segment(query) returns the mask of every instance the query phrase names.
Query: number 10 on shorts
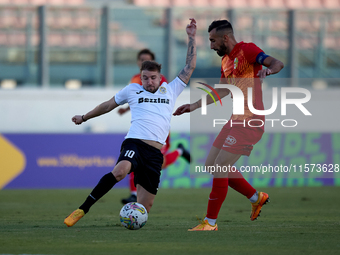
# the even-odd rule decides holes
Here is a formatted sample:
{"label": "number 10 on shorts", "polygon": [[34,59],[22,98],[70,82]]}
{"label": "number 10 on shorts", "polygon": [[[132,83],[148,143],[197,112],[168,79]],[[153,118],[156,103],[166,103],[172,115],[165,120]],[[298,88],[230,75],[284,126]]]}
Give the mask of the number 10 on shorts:
{"label": "number 10 on shorts", "polygon": [[127,157],[132,158],[134,156],[135,152],[132,150],[127,150],[124,156]]}

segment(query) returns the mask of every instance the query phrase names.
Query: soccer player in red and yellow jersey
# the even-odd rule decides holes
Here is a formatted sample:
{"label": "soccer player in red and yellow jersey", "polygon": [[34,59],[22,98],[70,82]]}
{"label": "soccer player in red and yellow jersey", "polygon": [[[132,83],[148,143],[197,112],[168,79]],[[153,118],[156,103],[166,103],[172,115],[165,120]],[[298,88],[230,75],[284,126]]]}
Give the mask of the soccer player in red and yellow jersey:
{"label": "soccer player in red and yellow jersey", "polygon": [[[252,102],[255,109],[260,110],[264,109],[262,98],[262,93],[261,82],[266,76],[278,73],[283,67],[283,63],[276,59],[267,55],[258,47],[252,43],[237,42],[235,39],[232,26],[227,20],[216,20],[210,25],[208,30],[211,49],[215,50],[222,59],[220,84],[232,84],[238,87],[243,93],[245,99],[248,99],[248,87],[252,87]],[[242,155],[250,155],[254,145],[261,139],[264,131],[263,125],[255,123],[255,120],[264,121],[264,116],[259,116],[252,113],[249,109],[247,102],[245,100],[244,111],[244,115],[232,115],[230,120],[222,129],[216,138],[210,151],[205,163],[206,166],[226,166],[232,167]],[[268,194],[256,191],[244,178],[240,172],[215,172],[213,180],[212,189],[209,198],[207,212],[205,219],[198,225],[188,231],[194,231],[217,230],[216,220],[221,207],[226,197],[229,186],[249,199],[252,205],[252,209],[250,218],[252,221],[257,218],[262,207],[269,199]],[[175,111],[174,115],[180,115],[186,112],[191,112],[202,106],[200,100],[192,104],[187,104],[180,107]],[[216,89],[220,97],[224,97],[231,92],[227,89]],[[207,104],[213,103],[213,99],[209,95],[207,98]],[[251,126],[260,126],[262,127],[252,127],[248,125],[249,121],[254,119]],[[262,69],[263,64],[268,69]],[[235,124],[237,123],[244,123],[245,125]]]}
{"label": "soccer player in red and yellow jersey", "polygon": [[[166,144],[162,147],[161,151],[164,157],[162,168],[163,169],[172,164],[181,156],[188,162],[190,163],[190,153],[184,148],[183,144],[178,144],[177,149],[171,152],[168,152],[170,145],[170,132],[166,140]],[[134,174],[133,172],[129,174],[129,179],[130,197],[122,199],[122,203],[125,204],[131,202],[137,202],[137,190],[134,183]],[[137,65],[141,68],[143,61],[150,61],[155,60],[155,54],[148,49],[142,49],[137,55]],[[140,73],[138,73],[131,78],[129,84],[134,83],[140,84],[142,87],[142,83]],[[129,106],[125,108],[121,107],[118,111],[119,114],[122,115],[130,110]],[[160,85],[164,82],[168,83],[165,77],[161,73],[161,78]]]}

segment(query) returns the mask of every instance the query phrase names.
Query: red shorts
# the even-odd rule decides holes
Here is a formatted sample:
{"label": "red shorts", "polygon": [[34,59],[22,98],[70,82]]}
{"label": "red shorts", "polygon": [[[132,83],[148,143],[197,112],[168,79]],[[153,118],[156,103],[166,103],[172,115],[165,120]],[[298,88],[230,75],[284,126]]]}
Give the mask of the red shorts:
{"label": "red shorts", "polygon": [[161,152],[163,155],[167,154],[167,153],[169,149],[170,148],[166,145],[162,145],[164,146],[161,148]]}
{"label": "red shorts", "polygon": [[219,149],[222,149],[231,153],[235,154],[239,154],[249,156],[252,150],[254,145],[260,140],[264,132],[261,128],[256,128],[237,126],[230,127],[229,121],[221,130],[214,142],[213,146]]}

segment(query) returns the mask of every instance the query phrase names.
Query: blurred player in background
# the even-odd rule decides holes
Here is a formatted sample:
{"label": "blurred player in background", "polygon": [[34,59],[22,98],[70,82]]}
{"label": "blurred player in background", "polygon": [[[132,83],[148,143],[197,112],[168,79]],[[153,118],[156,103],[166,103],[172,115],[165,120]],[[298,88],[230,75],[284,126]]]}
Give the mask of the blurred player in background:
{"label": "blurred player in background", "polygon": [[[253,106],[258,110],[264,110],[262,98],[262,91],[261,82],[266,76],[278,73],[283,67],[283,63],[276,59],[265,54],[262,50],[252,43],[237,42],[235,39],[232,26],[227,20],[220,20],[212,22],[208,29],[211,48],[216,51],[218,55],[222,57],[221,75],[220,84],[233,84],[242,90],[245,99],[248,99],[248,87],[251,87],[253,92]],[[216,138],[210,151],[205,163],[206,166],[228,166],[232,167],[243,154],[249,156],[255,144],[261,139],[264,131],[264,116],[259,116],[251,113],[245,100],[245,111],[244,115],[232,115],[230,120],[222,129]],[[234,172],[215,172],[213,180],[212,189],[209,198],[207,212],[205,219],[197,226],[188,231],[194,231],[217,230],[216,220],[221,207],[226,197],[229,186],[245,196],[250,200],[252,208],[250,217],[252,221],[257,218],[263,205],[268,201],[269,197],[266,193],[257,191],[247,182],[239,171]],[[180,115],[184,113],[193,111],[201,107],[201,100],[191,104],[183,105],[176,110],[174,115]],[[220,98],[224,97],[231,92],[227,89],[216,89]],[[251,124],[259,127],[251,127],[247,124],[243,127],[243,123],[248,123],[249,120],[253,120]],[[207,104],[213,103],[213,99],[207,95]],[[268,68],[262,70],[262,65]],[[256,123],[255,119],[261,120]],[[217,101],[217,96],[214,96]]]}
{"label": "blurred player in background", "polygon": [[121,147],[121,153],[113,170],[102,177],[81,206],[70,214],[63,222],[69,227],[77,223],[90,209],[98,200],[111,190],[115,184],[125,178],[130,171],[135,173],[135,182],[137,189],[137,202],[142,204],[149,213],[158,190],[163,160],[163,156],[161,150],[169,133],[172,114],[176,100],[188,83],[193,72],[196,66],[196,20],[192,18],[190,23],[186,28],[186,32],[188,36],[188,47],[185,66],[174,80],[168,84],[166,83],[160,84],[161,78],[160,73],[161,69],[161,65],[154,61],[144,61],[141,68],[142,86],[135,83],[129,84],[109,100],[102,103],[84,115],[77,115],[72,118],[73,122],[78,125],[92,118],[108,113],[120,105],[127,103],[131,106],[131,125],[128,133]]}
{"label": "blurred player in background", "polygon": [[[184,148],[183,144],[179,143],[177,149],[171,152],[168,152],[170,145],[170,132],[166,140],[166,144],[162,147],[161,151],[164,156],[164,162],[163,160],[162,170],[174,163],[181,155],[189,164],[190,162],[190,153]],[[137,202],[137,192],[136,188],[134,184],[134,174],[132,171],[129,175],[129,180],[130,196],[121,200],[122,203],[125,204],[131,202]],[[155,61],[155,54],[148,49],[142,49],[137,55],[137,64],[140,69],[144,61]],[[136,83],[142,85],[141,76],[140,72],[132,77],[129,83]],[[122,115],[126,113],[126,112],[130,110],[129,106],[125,107],[121,107],[118,111],[119,114]],[[160,84],[167,81],[165,77],[161,73],[161,80]]]}

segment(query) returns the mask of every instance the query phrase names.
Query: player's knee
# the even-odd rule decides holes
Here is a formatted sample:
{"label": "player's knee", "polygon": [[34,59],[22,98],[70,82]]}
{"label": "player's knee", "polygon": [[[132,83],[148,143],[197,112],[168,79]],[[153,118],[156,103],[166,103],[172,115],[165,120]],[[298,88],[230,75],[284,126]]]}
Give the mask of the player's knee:
{"label": "player's knee", "polygon": [[117,181],[122,181],[120,180],[124,179],[127,174],[121,169],[120,169],[116,171],[113,171],[113,175],[114,175]]}
{"label": "player's knee", "polygon": [[213,161],[208,161],[208,159],[205,163],[205,168],[208,169],[208,167],[213,166],[215,162]]}
{"label": "player's knee", "polygon": [[112,173],[118,181],[119,181],[125,178],[128,173],[130,172],[131,168],[131,163],[127,161],[120,161],[114,168],[112,171]]}
{"label": "player's knee", "polygon": [[129,171],[128,169],[122,167],[119,167],[115,168],[112,172],[112,173],[115,177],[117,181],[120,181],[125,178]]}
{"label": "player's knee", "polygon": [[226,158],[224,158],[220,156],[218,156],[215,160],[213,164],[213,165],[218,166],[226,166],[230,165],[231,162],[232,161]]}

